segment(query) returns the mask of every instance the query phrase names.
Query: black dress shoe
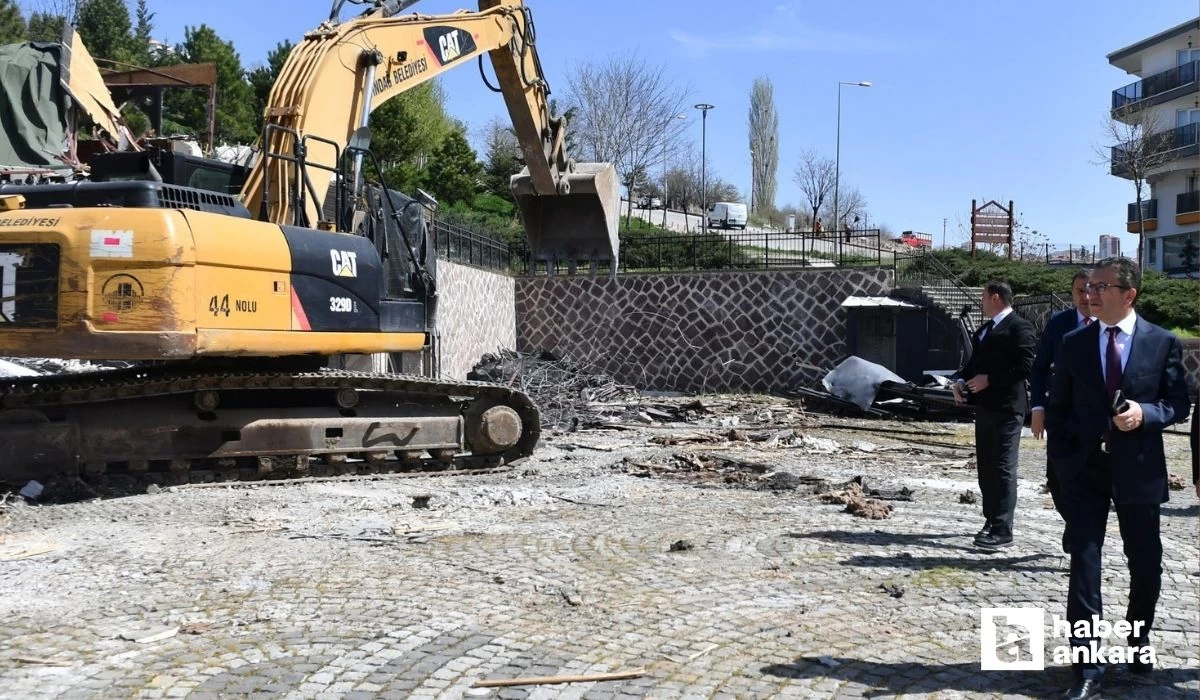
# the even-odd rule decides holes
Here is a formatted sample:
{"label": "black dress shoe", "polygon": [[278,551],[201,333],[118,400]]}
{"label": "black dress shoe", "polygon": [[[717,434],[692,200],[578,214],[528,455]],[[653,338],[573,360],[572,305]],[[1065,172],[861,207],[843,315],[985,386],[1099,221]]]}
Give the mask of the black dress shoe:
{"label": "black dress shoe", "polygon": [[985,524],[981,530],[976,534],[975,539],[977,540],[981,538],[985,537],[990,534],[991,528],[991,524]]}
{"label": "black dress shoe", "polygon": [[975,545],[981,548],[990,549],[997,549],[1013,545],[1013,538],[1011,534],[1004,535],[993,533],[989,533],[988,535],[976,538]]}
{"label": "black dress shoe", "polygon": [[[1129,661],[1127,665],[1130,672],[1136,674],[1149,674],[1153,669],[1155,664],[1142,662],[1138,653],[1134,653],[1133,657]],[[1149,646],[1149,639],[1129,639],[1127,643],[1129,647],[1136,647],[1139,649]]]}
{"label": "black dress shoe", "polygon": [[1067,692],[1060,696],[1066,700],[1085,700],[1089,698],[1100,698],[1101,684],[1099,680],[1091,679],[1086,680],[1076,681]]}

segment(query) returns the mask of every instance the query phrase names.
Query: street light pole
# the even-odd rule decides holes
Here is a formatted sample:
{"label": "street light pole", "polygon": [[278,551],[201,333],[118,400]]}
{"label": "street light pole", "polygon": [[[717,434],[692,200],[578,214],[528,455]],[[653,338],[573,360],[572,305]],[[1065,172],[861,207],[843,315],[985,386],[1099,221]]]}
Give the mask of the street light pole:
{"label": "street light pole", "polygon": [[832,223],[834,235],[837,236],[839,217],[840,213],[839,206],[840,172],[840,123],[841,101],[841,89],[842,85],[848,85],[862,87],[871,87],[871,81],[848,82],[839,81],[838,86],[837,121],[837,133],[835,151],[835,181],[834,214]]}
{"label": "street light pole", "polygon": [[702,114],[702,193],[701,231],[707,231],[707,203],[706,199],[707,195],[706,182],[706,121],[707,111],[714,108],[714,104],[700,103],[693,106],[697,109],[701,110]]}

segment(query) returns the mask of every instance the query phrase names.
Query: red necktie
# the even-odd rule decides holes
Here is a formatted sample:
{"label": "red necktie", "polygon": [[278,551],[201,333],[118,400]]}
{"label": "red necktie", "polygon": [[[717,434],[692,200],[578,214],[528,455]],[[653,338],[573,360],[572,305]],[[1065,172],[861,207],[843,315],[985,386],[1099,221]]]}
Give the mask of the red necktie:
{"label": "red necktie", "polygon": [[1093,319],[1089,317],[1085,317],[1084,320],[1084,327],[1085,327],[1089,326]]}
{"label": "red necktie", "polygon": [[1121,356],[1116,344],[1116,336],[1120,329],[1113,326],[1106,329],[1109,336],[1106,353],[1106,369],[1105,374],[1108,397],[1111,402],[1120,386],[1122,377]]}
{"label": "red necktie", "polygon": [[[1116,344],[1116,335],[1120,328],[1112,326],[1106,329],[1109,336],[1106,352],[1105,372],[1107,395],[1111,406],[1116,392],[1120,387],[1122,375],[1121,356]],[[1103,436],[1103,441],[1106,445],[1110,442],[1112,423],[1110,419]]]}

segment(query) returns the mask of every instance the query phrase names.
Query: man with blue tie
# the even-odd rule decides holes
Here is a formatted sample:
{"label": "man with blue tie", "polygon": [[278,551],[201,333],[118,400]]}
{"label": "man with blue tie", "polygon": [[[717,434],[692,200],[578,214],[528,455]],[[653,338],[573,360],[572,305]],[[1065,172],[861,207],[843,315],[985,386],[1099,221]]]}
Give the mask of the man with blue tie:
{"label": "man with blue tie", "polygon": [[[1072,281],[1072,299],[1074,306],[1052,316],[1048,322],[1040,340],[1029,379],[1031,414],[1031,431],[1035,439],[1042,439],[1045,431],[1045,408],[1048,402],[1051,371],[1061,358],[1060,351],[1063,337],[1070,332],[1086,326],[1094,320],[1088,302],[1086,287],[1091,271],[1081,268],[1075,272]],[[1059,485],[1051,461],[1047,457],[1047,482],[1054,505],[1059,514],[1063,515]],[[1069,552],[1067,541],[1069,530],[1065,525],[1065,515],[1062,545],[1064,552]]]}
{"label": "man with blue tie", "polygon": [[[1069,548],[1071,557],[1067,615],[1073,631],[1079,631],[1078,623],[1104,619],[1101,602],[1101,554],[1111,501],[1115,507],[1130,574],[1129,603],[1125,619],[1132,629],[1126,643],[1141,650],[1151,645],[1149,639],[1161,586],[1160,505],[1168,500],[1167,474],[1162,435],[1164,427],[1187,419],[1189,408],[1181,343],[1175,335],[1139,317],[1134,308],[1141,285],[1141,271],[1133,261],[1123,258],[1107,258],[1098,265],[1087,285],[1090,307],[1098,321],[1064,336],[1061,356],[1071,359],[1055,367],[1046,415],[1047,447],[1059,481],[1063,510],[1070,528]],[[1105,667],[1087,648],[1095,649],[1102,643],[1092,628],[1089,635],[1071,636],[1075,682],[1063,697],[1078,700],[1098,696]],[[1144,653],[1136,652],[1129,664],[1130,671],[1143,674],[1153,670]]]}

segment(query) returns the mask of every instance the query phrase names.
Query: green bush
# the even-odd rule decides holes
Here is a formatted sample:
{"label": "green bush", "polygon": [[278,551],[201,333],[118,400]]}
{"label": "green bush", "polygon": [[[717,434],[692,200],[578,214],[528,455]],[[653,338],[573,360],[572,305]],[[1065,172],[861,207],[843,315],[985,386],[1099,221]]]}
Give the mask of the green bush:
{"label": "green bush", "polygon": [[1143,275],[1143,285],[1137,305],[1138,313],[1151,322],[1169,329],[1177,328],[1193,335],[1200,331],[1200,283],[1196,280],[1172,278],[1157,272],[1148,272]]}
{"label": "green bush", "polygon": [[732,242],[720,233],[710,232],[687,235],[672,232],[640,219],[634,219],[629,229],[619,233],[621,268],[628,271],[649,270],[726,269],[752,266],[752,260],[742,246]]}

